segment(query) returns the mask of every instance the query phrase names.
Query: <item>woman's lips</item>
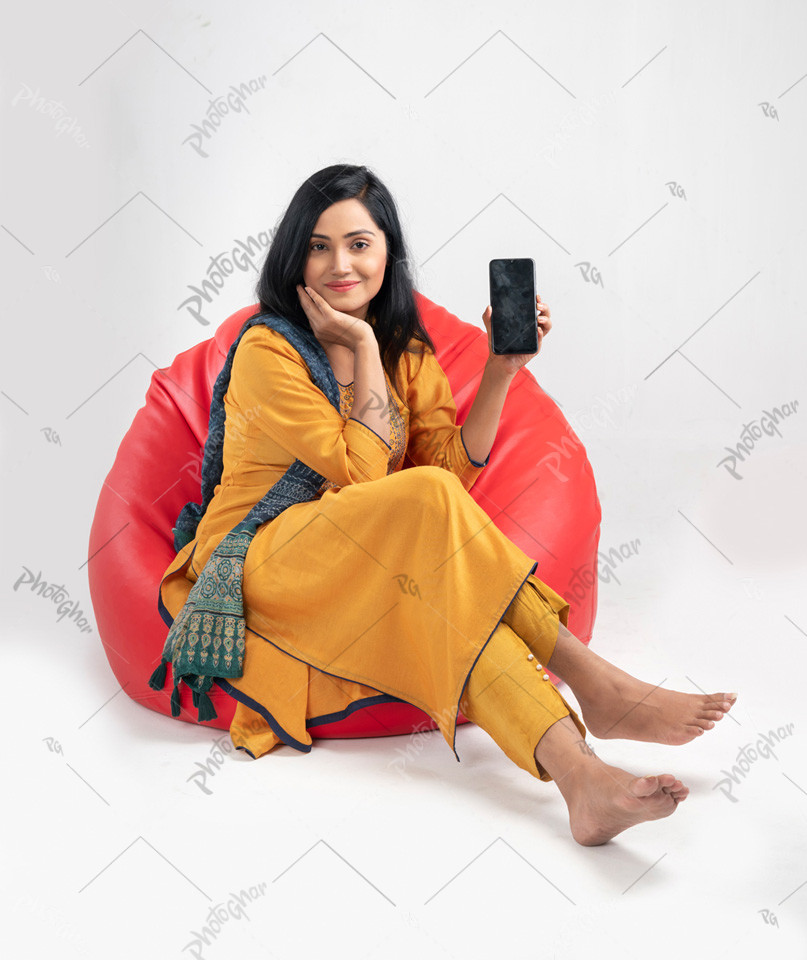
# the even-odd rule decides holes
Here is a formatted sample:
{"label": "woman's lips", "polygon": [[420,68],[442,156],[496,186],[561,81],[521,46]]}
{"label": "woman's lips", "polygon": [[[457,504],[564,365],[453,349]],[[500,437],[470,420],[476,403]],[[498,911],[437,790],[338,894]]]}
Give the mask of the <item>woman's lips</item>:
{"label": "woman's lips", "polygon": [[329,283],[325,285],[331,289],[338,292],[345,291],[353,289],[357,284],[358,286],[358,281],[354,282],[334,284]]}

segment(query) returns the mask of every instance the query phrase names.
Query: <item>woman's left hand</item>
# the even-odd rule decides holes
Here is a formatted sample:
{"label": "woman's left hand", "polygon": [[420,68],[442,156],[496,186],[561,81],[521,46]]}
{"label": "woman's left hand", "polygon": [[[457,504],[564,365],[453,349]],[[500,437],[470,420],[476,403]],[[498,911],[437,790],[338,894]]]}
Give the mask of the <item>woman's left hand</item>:
{"label": "woman's left hand", "polygon": [[540,293],[536,298],[536,317],[538,350],[534,353],[528,354],[494,354],[492,348],[491,325],[491,306],[488,305],[482,316],[488,335],[489,354],[487,365],[493,367],[499,368],[505,373],[512,376],[540,351],[543,338],[551,329],[552,325],[550,308],[541,300]]}

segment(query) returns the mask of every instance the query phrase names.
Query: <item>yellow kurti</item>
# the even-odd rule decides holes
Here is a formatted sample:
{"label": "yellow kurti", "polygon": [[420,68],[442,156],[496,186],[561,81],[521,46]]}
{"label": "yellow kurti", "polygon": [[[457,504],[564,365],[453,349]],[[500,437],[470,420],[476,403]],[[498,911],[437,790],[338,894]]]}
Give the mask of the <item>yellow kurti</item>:
{"label": "yellow kurti", "polygon": [[[295,504],[259,528],[247,553],[243,581],[246,644],[243,675],[220,684],[238,701],[230,732],[235,746],[258,758],[281,742],[308,751],[313,743],[306,727],[334,720],[365,704],[397,698],[418,706],[433,718],[453,750],[457,712],[470,671],[535,562],[503,535],[467,492],[485,467],[473,464],[465,448],[448,379],[433,354],[413,341],[399,362],[399,381],[406,403],[399,399],[385,373],[391,417],[390,445],[351,413],[352,385],[340,385],[341,410],[337,410],[314,383],[302,357],[280,333],[259,323],[245,332],[234,356],[231,379],[224,400],[226,415],[222,478],[192,541],[182,549],[166,571],[159,591],[164,607],[175,619],[212,550],[298,458],[326,478],[315,500]],[[555,611],[566,602],[544,585]],[[405,452],[416,467],[401,470]]]}

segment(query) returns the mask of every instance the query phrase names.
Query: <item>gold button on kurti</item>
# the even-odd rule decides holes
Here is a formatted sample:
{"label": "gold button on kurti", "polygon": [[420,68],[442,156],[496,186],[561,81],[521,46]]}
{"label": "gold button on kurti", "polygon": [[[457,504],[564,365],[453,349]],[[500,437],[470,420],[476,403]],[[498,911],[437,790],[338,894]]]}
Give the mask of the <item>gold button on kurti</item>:
{"label": "gold button on kurti", "polygon": [[[365,704],[396,698],[416,705],[434,719],[450,747],[454,749],[456,714],[471,671],[528,576],[540,587],[543,642],[553,645],[560,611],[569,609],[563,598],[531,575],[536,563],[502,533],[467,492],[485,467],[470,462],[447,377],[432,353],[413,340],[398,364],[400,398],[386,377],[390,416],[390,444],[352,414],[352,385],[340,385],[339,411],[314,383],[302,357],[279,332],[258,323],[246,331],[236,351],[225,401],[226,420],[221,480],[192,540],[167,568],[159,590],[164,607],[175,619],[212,550],[298,458],[325,478],[315,500],[292,505],[257,530],[246,557],[243,580],[246,645],[243,675],[221,684],[238,702],[230,730],[233,743],[257,758],[283,742],[303,751],[312,748],[308,727],[334,720]],[[494,669],[489,657],[480,659],[480,671]],[[416,466],[401,470],[405,453]]]}

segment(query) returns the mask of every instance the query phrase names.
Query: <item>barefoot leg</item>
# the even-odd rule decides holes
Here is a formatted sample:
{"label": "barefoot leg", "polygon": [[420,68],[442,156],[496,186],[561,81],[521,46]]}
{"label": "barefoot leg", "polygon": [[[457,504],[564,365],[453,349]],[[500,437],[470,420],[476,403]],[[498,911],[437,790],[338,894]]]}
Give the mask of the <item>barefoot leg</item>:
{"label": "barefoot leg", "polygon": [[579,702],[584,723],[590,732],[599,739],[621,738],[676,745],[691,741],[713,727],[733,705],[737,695],[723,692],[711,694],[686,694],[668,690],[638,680],[595,653],[577,639],[567,628],[569,607],[565,600],[534,575],[530,575],[517,593],[504,615],[504,619],[524,642],[538,660],[570,686]]}
{"label": "barefoot leg", "polygon": [[568,716],[549,727],[535,748],[535,761],[547,770],[555,781],[568,807],[571,832],[577,843],[588,846],[603,844],[619,833],[639,823],[668,816],[674,812],[678,804],[687,797],[689,790],[671,774],[636,777],[619,768],[603,763],[587,745]]}
{"label": "barefoot leg", "polygon": [[640,681],[585,647],[561,622],[555,646],[546,666],[571,686],[578,700],[586,726],[594,736],[600,739],[619,738],[678,745],[691,741],[713,727],[733,705],[737,698],[736,693],[688,694],[668,690]]}

